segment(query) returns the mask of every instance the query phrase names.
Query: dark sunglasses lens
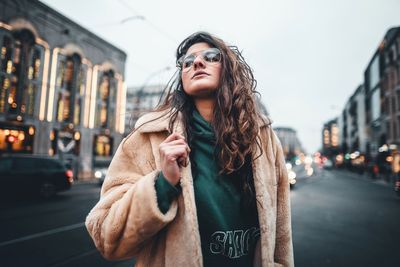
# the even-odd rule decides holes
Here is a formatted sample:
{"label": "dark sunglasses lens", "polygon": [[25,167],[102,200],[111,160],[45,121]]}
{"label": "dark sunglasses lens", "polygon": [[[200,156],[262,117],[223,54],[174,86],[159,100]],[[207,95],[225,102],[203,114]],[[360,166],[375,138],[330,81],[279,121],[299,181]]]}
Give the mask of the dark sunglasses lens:
{"label": "dark sunglasses lens", "polygon": [[192,66],[195,58],[193,55],[189,55],[189,56],[183,59],[183,65],[182,63],[183,68],[188,68]]}
{"label": "dark sunglasses lens", "polygon": [[221,53],[217,50],[208,50],[204,52],[203,57],[205,61],[210,62],[219,62],[221,58]]}

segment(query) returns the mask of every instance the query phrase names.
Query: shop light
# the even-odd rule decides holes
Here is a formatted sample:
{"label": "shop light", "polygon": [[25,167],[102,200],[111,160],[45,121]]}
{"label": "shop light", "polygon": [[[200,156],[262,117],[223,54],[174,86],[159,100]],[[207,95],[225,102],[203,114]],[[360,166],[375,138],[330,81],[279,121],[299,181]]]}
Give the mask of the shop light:
{"label": "shop light", "polygon": [[79,139],[80,141],[80,131],[79,133],[78,131],[74,133],[74,139],[78,141]]}
{"label": "shop light", "polygon": [[84,127],[88,127],[89,125],[90,107],[90,96],[91,88],[92,68],[90,67],[89,66],[87,72],[86,76],[87,84],[86,82],[85,97],[84,120]]}
{"label": "shop light", "polygon": [[21,131],[18,135],[18,139],[22,141],[25,139],[25,135],[23,131]]}
{"label": "shop light", "polygon": [[7,138],[7,142],[12,143],[14,143],[16,141],[16,137],[12,135],[8,135]]}
{"label": "shop light", "polygon": [[47,112],[47,121],[52,121],[53,117],[53,110],[55,89],[56,79],[57,63],[58,63],[57,59],[60,48],[54,48],[53,52],[52,61],[51,72],[50,81],[48,109]]}
{"label": "shop light", "polygon": [[93,69],[92,77],[92,81],[91,85],[92,85],[90,97],[90,109],[89,124],[89,128],[93,128],[94,127],[95,113],[96,92],[97,84],[98,72],[99,66],[97,65],[95,65]]}
{"label": "shop light", "polygon": [[126,103],[127,85],[123,81],[122,88],[121,100],[120,104],[121,104],[119,111],[120,110],[124,113],[120,114],[120,133],[123,134],[125,130],[125,121]]}
{"label": "shop light", "polygon": [[34,127],[30,126],[32,127],[29,127],[28,133],[30,134],[28,135],[34,135],[35,131]]}
{"label": "shop light", "polygon": [[384,152],[388,151],[388,146],[385,144],[379,148],[378,151],[380,152]]}
{"label": "shop light", "polygon": [[115,117],[115,130],[119,132],[121,130],[119,129],[120,123],[119,125],[120,117],[121,113],[123,113],[122,108],[121,110],[120,105],[122,90],[122,79],[120,74],[116,73],[115,76],[118,81],[117,90],[116,104]]}
{"label": "shop light", "polygon": [[390,144],[389,147],[390,150],[394,150],[397,149],[397,145],[395,144]]}
{"label": "shop light", "polygon": [[46,103],[48,79],[49,62],[50,56],[50,52],[49,48],[45,48],[44,66],[43,70],[42,85],[41,92],[40,107],[39,114],[39,118],[42,122],[45,118],[45,111]]}

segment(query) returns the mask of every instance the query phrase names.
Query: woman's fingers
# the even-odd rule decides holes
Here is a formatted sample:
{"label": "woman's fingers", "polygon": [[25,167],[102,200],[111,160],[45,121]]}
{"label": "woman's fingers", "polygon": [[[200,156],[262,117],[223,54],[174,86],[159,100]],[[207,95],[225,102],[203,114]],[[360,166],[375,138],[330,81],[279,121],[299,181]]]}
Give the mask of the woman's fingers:
{"label": "woman's fingers", "polygon": [[185,140],[185,137],[177,133],[173,133],[166,138],[160,145],[159,147],[161,158],[162,159],[166,160],[166,162],[176,162],[179,167],[186,167],[189,161],[188,156],[191,151]]}
{"label": "woman's fingers", "polygon": [[188,156],[188,152],[187,147],[186,145],[181,145],[172,147],[166,149],[165,154],[169,160],[170,159],[175,160],[181,157],[187,158],[186,157]]}
{"label": "woman's fingers", "polygon": [[182,139],[177,139],[179,140],[175,140],[165,143],[163,144],[165,145],[173,146],[176,145],[187,145],[186,141]]}
{"label": "woman's fingers", "polygon": [[175,132],[173,133],[166,138],[163,143],[171,142],[172,141],[181,139],[185,140],[185,137],[182,135],[178,133]]}

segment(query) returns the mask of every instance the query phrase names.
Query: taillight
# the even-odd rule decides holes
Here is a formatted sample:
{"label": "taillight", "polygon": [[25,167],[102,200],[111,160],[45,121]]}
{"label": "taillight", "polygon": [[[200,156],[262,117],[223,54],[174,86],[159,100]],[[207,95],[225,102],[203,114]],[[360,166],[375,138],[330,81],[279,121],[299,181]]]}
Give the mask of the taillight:
{"label": "taillight", "polygon": [[72,170],[67,170],[66,173],[65,173],[68,178],[68,180],[71,184],[73,181],[73,174]]}

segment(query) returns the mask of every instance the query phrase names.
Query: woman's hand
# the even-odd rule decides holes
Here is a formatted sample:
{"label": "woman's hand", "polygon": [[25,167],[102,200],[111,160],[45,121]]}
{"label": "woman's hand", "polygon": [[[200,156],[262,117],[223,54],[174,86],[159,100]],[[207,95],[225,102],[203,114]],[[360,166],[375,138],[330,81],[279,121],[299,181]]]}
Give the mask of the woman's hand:
{"label": "woman's hand", "polygon": [[180,170],[181,166],[186,167],[188,163],[188,158],[190,151],[190,149],[185,141],[185,137],[177,133],[173,133],[167,137],[159,146],[160,157],[161,165],[162,172],[164,176],[171,184],[175,185],[179,182],[180,178]]}

